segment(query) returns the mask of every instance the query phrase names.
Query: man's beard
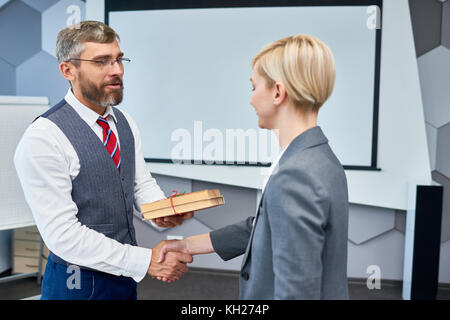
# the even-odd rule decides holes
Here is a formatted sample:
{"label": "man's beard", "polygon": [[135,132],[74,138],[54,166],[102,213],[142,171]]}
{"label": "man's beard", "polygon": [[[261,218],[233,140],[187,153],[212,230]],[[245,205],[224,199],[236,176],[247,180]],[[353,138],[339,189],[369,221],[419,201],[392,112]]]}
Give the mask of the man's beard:
{"label": "man's beard", "polygon": [[[107,83],[103,83],[99,88],[92,82],[87,79],[83,79],[84,77],[80,78],[81,88],[81,92],[84,98],[95,103],[104,107],[115,106],[121,103],[123,98],[123,84],[120,78],[117,77],[112,79]],[[106,92],[106,85],[113,83],[120,83],[121,87],[118,89]]]}

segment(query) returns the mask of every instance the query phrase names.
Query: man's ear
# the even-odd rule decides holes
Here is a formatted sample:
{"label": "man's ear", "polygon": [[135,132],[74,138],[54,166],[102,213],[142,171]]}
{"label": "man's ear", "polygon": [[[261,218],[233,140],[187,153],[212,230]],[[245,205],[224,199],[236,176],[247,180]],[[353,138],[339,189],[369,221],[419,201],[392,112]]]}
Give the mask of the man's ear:
{"label": "man's ear", "polygon": [[68,62],[61,62],[59,66],[61,74],[62,74],[65,79],[72,82],[75,78],[75,66],[72,64]]}
{"label": "man's ear", "polygon": [[273,93],[273,102],[274,104],[279,106],[280,105],[285,101],[287,97],[286,92],[286,88],[282,82],[277,82],[274,84]]}

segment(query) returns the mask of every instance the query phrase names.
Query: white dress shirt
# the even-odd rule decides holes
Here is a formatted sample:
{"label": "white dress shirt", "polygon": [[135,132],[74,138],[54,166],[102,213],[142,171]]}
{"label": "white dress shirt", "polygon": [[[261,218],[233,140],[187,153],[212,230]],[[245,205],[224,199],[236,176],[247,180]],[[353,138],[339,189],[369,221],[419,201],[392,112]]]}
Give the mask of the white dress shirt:
{"label": "white dress shirt", "polygon": [[[23,189],[26,200],[31,210],[37,226],[44,241],[49,249],[58,256],[72,263],[81,265],[111,274],[131,277],[137,282],[141,281],[146,275],[153,250],[120,243],[81,224],[77,218],[78,209],[71,196],[72,182],[80,172],[80,163],[76,152],[69,140],[56,124],[45,118],[41,117],[28,127],[18,145],[14,157],[15,167]],[[134,120],[125,112],[121,110],[129,124],[135,140],[135,157],[136,167],[134,187],[134,195],[135,207],[139,212],[141,204],[166,198],[147,168],[142,153],[140,134]],[[99,116],[96,112],[82,104],[69,89],[65,99],[103,142],[103,130],[96,122]],[[112,108],[108,107],[104,115],[116,136],[120,146],[120,140],[115,123],[117,121]]]}
{"label": "white dress shirt", "polygon": [[261,197],[258,204],[256,215],[252,222],[253,228],[256,222],[256,217],[258,216],[259,212],[259,206],[262,200],[262,196],[269,179],[270,179],[271,175],[276,174],[279,167],[279,161],[289,145],[282,150],[275,160],[268,169],[264,168],[264,169],[265,170],[260,172],[265,176],[261,192]]}
{"label": "white dress shirt", "polygon": [[265,172],[265,178],[263,183],[262,192],[263,194],[268,181],[272,174],[276,174],[279,167],[279,161],[286,150],[289,146],[288,144],[280,153],[275,160],[271,165],[269,169]]}

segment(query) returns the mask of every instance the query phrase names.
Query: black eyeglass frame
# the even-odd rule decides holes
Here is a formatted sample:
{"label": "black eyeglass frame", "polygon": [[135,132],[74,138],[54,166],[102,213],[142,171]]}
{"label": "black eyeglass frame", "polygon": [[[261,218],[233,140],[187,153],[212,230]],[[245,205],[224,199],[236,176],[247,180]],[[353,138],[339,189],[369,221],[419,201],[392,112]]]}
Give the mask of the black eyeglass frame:
{"label": "black eyeglass frame", "polygon": [[[130,63],[132,59],[126,58],[109,59],[97,60],[84,59],[76,58],[71,58],[66,61],[67,62],[69,62],[73,60],[76,61],[83,61],[96,63],[98,65],[102,67],[111,66],[112,66],[115,61],[121,65],[124,65],[123,62]],[[109,65],[108,63],[109,61]]]}

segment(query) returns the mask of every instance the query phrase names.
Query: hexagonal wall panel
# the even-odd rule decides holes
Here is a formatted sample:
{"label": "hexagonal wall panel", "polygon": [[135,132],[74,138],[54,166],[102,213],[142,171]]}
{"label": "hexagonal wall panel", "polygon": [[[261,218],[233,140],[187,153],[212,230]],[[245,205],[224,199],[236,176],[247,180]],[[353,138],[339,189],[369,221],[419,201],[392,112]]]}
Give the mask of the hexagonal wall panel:
{"label": "hexagonal wall panel", "polygon": [[0,9],[7,3],[11,0],[0,0]]}
{"label": "hexagonal wall panel", "polygon": [[64,79],[60,73],[56,59],[45,52],[41,51],[16,69],[16,94],[22,96],[49,96],[50,104],[53,105],[63,99],[69,87],[68,81]]}
{"label": "hexagonal wall panel", "polygon": [[17,66],[38,52],[41,46],[41,16],[39,12],[19,1],[14,1],[9,4],[0,10],[0,44],[0,57],[12,65]]}
{"label": "hexagonal wall panel", "polygon": [[348,276],[353,278],[366,278],[370,275],[367,272],[367,267],[371,265],[376,265],[380,267],[382,279],[402,279],[404,247],[404,235],[395,229],[388,232],[377,238],[360,245],[355,245],[349,241],[348,246]]}
{"label": "hexagonal wall panel", "polygon": [[447,123],[446,125],[438,129],[437,142],[436,166],[436,171],[437,171],[444,175],[448,178],[450,178],[450,143],[449,145],[450,139],[450,123]]}
{"label": "hexagonal wall panel", "polygon": [[448,88],[450,81],[450,50],[443,46],[436,48],[419,58],[418,59],[418,63],[422,94],[425,116],[425,120],[434,127],[438,128],[450,122],[450,109],[447,102],[450,101],[450,91]]}
{"label": "hexagonal wall panel", "polygon": [[409,0],[410,10],[417,56],[421,56],[432,49],[439,46],[441,43],[440,33],[441,29],[442,8],[442,4],[437,1],[423,0]]}
{"label": "hexagonal wall panel", "polygon": [[436,166],[436,162],[437,142],[437,129],[428,123],[426,123],[427,142],[428,146],[429,155],[430,163],[430,167],[432,171],[435,170]]}
{"label": "hexagonal wall panel", "polygon": [[13,66],[1,59],[0,60],[0,95],[15,95],[15,70],[14,66]]}
{"label": "hexagonal wall panel", "polygon": [[442,24],[442,31],[441,35],[442,39],[441,43],[445,46],[450,49],[450,1],[446,1],[443,5]]}
{"label": "hexagonal wall panel", "polygon": [[395,226],[395,210],[368,206],[363,205],[351,204],[349,210],[349,240],[358,245],[394,228]]}
{"label": "hexagonal wall panel", "polygon": [[403,234],[405,234],[406,226],[406,214],[407,214],[405,210],[395,210],[395,229]]}
{"label": "hexagonal wall panel", "polygon": [[443,204],[442,222],[441,235],[441,241],[442,243],[450,240],[450,179],[446,177],[438,172],[434,171],[432,174],[432,179],[440,184],[444,187]]}
{"label": "hexagonal wall panel", "polygon": [[55,52],[57,33],[68,26],[75,24],[85,19],[85,3],[79,0],[61,0],[43,12],[42,17],[42,49],[51,55],[56,56]]}
{"label": "hexagonal wall panel", "polygon": [[450,261],[450,241],[445,243],[441,245],[440,257],[439,278],[439,283],[450,283],[450,267],[449,269]]}
{"label": "hexagonal wall panel", "polygon": [[42,12],[49,8],[51,6],[58,2],[60,0],[21,0],[21,1],[40,12]]}

